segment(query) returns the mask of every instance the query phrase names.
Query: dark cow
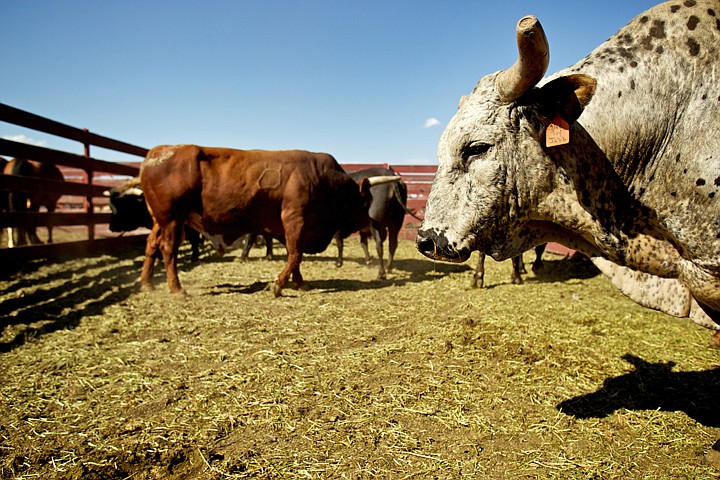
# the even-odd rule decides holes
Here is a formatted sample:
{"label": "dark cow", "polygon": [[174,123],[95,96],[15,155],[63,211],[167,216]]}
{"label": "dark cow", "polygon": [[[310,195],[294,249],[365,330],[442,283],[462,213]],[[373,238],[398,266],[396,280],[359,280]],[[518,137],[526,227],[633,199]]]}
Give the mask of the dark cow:
{"label": "dark cow", "polygon": [[[527,272],[524,266],[523,255],[521,254],[512,258],[512,263],[511,284],[523,284],[524,282],[522,275]],[[484,287],[484,275],[485,271],[484,266],[486,255],[480,251],[478,262],[471,281],[471,288]],[[535,261],[533,262],[532,269],[535,273],[536,272],[543,268],[542,256],[545,250],[546,244],[542,244],[534,248],[536,255]]]}
{"label": "dark cow", "polygon": [[[136,177],[121,185],[104,192],[109,199],[109,204],[111,211],[109,230],[113,232],[129,232],[141,228],[151,229],[153,225],[153,220],[148,210],[140,184],[140,178]],[[200,234],[192,229],[186,228],[184,233],[191,245],[191,262],[199,260],[199,249],[201,242]]]}
{"label": "dark cow", "polygon": [[581,61],[543,81],[549,58],[547,39],[536,17],[521,18],[517,30],[519,59],[510,69],[482,77],[471,94],[461,100],[458,111],[447,127],[438,145],[439,167],[427,202],[426,215],[417,240],[418,249],[430,258],[462,262],[476,249],[502,261],[543,242],[554,241],[584,253],[626,294],[641,304],[677,316],[686,316],[709,328],[720,330],[720,137],[715,133],[720,111],[717,75],[720,65],[720,6],[716,0],[690,0],[663,3],[640,15]]}
{"label": "dark cow", "polygon": [[[359,231],[361,245],[363,249],[366,263],[370,263],[370,256],[368,246],[368,237],[373,236],[379,261],[378,279],[386,279],[386,272],[392,271],[394,258],[398,243],[398,235],[402,227],[406,213],[413,214],[406,208],[407,196],[407,188],[403,180],[399,178],[398,182],[371,186],[372,202],[369,208],[369,214],[371,221],[370,227]],[[357,183],[366,178],[398,175],[391,168],[374,167],[348,173]],[[340,267],[343,263],[343,238],[337,238],[338,256],[336,266]],[[383,242],[388,239],[388,261],[386,266],[384,263],[383,250]]]}
{"label": "dark cow", "polygon": [[[156,147],[147,154],[141,169],[141,185],[154,221],[153,229],[147,240],[145,260],[141,276],[141,287],[152,288],[152,275],[156,259],[162,252],[169,290],[174,293],[183,292],[177,273],[176,261],[183,225],[189,225],[209,238],[221,252],[243,234],[263,232],[284,243],[288,253],[287,263],[275,281],[273,292],[278,297],[291,276],[299,289],[307,289],[299,268],[304,253],[319,253],[325,250],[337,231],[344,237],[369,225],[368,208],[371,202],[370,187],[377,179],[367,179],[359,184],[346,174],[334,158],[327,154],[295,150],[287,151],[240,150],[182,145]],[[394,176],[384,181],[398,181]]]}
{"label": "dark cow", "polygon": [[244,243],[240,258],[240,261],[245,261],[248,259],[250,251],[252,247],[258,245],[259,247],[258,241],[259,237],[263,239],[266,250],[265,260],[273,260],[273,239],[269,235],[261,234],[247,234],[244,239]]}
{"label": "dark cow", "polygon": [[[49,213],[54,212],[58,201],[62,195],[55,193],[40,193],[10,192],[7,196],[7,210],[13,212],[29,212],[34,213],[39,212],[41,207],[45,207]],[[39,161],[14,158],[5,165],[3,172],[10,175],[41,178],[50,180],[65,181],[59,168],[53,164]],[[8,229],[8,247],[42,243],[37,234],[35,227],[21,227],[23,228]],[[48,243],[53,243],[52,226],[48,224]]]}

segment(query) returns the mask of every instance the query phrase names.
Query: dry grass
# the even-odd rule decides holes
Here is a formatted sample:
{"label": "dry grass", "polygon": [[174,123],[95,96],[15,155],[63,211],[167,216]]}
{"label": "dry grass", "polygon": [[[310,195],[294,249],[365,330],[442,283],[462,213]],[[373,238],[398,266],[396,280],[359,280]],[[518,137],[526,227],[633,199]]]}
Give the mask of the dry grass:
{"label": "dry grass", "polygon": [[409,242],[401,242],[396,269],[386,281],[375,281],[376,269],[361,264],[357,240],[347,242],[348,262],[336,270],[331,247],[325,255],[307,257],[302,269],[313,290],[304,293],[289,289],[277,300],[264,288],[279,273],[284,259],[268,262],[256,258],[240,264],[233,253],[222,260],[208,253],[198,265],[183,264],[181,277],[189,297],[170,297],[159,273],[155,293],[139,293],[136,284],[142,258],[135,254],[95,257],[52,265],[32,264],[19,273],[0,278],[2,330],[0,337],[0,476],[6,478],[480,478],[630,479],[635,478],[718,478],[720,471],[702,464],[703,455],[720,435],[720,352],[707,346],[710,333],[690,323],[641,308],[623,297],[590,268],[550,255],[543,275],[527,274],[525,285],[509,285],[510,264],[488,261],[485,290],[470,290],[471,265],[436,264],[423,259]]}

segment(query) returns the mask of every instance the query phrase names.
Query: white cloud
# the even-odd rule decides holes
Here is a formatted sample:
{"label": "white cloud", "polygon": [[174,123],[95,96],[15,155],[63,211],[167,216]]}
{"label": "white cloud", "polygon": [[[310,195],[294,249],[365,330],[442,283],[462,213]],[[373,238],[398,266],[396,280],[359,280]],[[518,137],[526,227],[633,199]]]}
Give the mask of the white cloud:
{"label": "white cloud", "polygon": [[32,145],[41,146],[46,146],[48,142],[41,140],[36,140],[27,136],[23,134],[18,134],[14,135],[6,135],[2,136],[3,139]]}
{"label": "white cloud", "polygon": [[434,127],[442,125],[441,124],[441,123],[438,119],[434,117],[431,117],[427,119],[426,118],[423,128],[430,128]]}

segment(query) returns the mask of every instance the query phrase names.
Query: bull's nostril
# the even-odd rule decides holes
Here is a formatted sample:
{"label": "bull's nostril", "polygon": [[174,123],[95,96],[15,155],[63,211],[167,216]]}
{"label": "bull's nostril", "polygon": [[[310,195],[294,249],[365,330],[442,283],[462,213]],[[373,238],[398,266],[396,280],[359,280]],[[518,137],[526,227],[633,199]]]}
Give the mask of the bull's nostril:
{"label": "bull's nostril", "polygon": [[419,251],[424,254],[433,254],[435,251],[435,241],[432,239],[424,236],[424,232],[418,232],[418,236],[416,240],[416,246]]}

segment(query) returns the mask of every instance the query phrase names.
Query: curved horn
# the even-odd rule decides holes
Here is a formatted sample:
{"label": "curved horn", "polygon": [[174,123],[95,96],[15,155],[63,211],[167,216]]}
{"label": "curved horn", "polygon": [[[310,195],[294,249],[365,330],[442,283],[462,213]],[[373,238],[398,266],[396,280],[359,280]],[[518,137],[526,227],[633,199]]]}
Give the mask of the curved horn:
{"label": "curved horn", "polygon": [[396,182],[400,182],[401,178],[400,176],[373,176],[367,178],[370,186]]}
{"label": "curved horn", "polygon": [[541,80],[547,69],[549,62],[549,46],[543,29],[538,19],[531,15],[520,19],[516,28],[516,36],[519,54],[517,61],[508,69],[501,72],[496,79],[495,88],[502,101],[509,103],[518,99]]}

